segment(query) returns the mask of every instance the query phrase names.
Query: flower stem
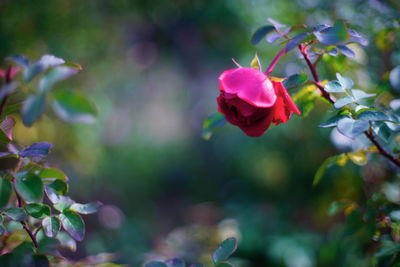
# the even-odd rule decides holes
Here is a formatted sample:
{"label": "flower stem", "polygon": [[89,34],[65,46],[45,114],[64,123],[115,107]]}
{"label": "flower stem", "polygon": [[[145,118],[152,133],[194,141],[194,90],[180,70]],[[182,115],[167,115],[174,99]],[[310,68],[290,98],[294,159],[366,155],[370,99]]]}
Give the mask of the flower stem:
{"label": "flower stem", "polygon": [[269,75],[273,70],[276,65],[280,59],[286,52],[286,47],[282,49],[273,60],[270,64],[269,66],[265,72],[266,75]]}
{"label": "flower stem", "polygon": [[[333,104],[335,103],[335,100],[331,98],[331,97],[329,93],[325,91],[324,87],[321,85],[316,67],[316,65],[311,63],[306,50],[304,46],[303,45],[299,45],[298,47],[306,62],[311,72],[314,79],[316,85],[319,89],[320,90],[323,97]],[[397,166],[400,167],[400,160],[394,156],[383,147],[379,142],[376,137],[371,130],[369,130],[364,132],[364,133],[369,140],[376,146],[380,154],[387,159]]]}

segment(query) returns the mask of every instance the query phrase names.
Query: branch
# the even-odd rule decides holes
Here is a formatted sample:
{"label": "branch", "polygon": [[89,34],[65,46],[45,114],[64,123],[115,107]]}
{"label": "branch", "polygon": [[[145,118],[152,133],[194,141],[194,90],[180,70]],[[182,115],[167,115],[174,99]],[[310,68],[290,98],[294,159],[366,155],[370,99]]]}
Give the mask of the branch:
{"label": "branch", "polygon": [[300,44],[298,47],[306,62],[311,72],[316,84],[320,91],[322,96],[326,99],[333,104],[335,102],[331,97],[328,92],[327,93],[322,85],[321,85],[319,77],[316,69],[316,65],[312,64],[309,58],[306,50],[304,46]]}
{"label": "branch", "polygon": [[400,160],[397,158],[396,158],[390,153],[384,149],[378,141],[376,137],[373,133],[371,130],[364,132],[364,133],[367,137],[377,148],[380,154],[385,157],[399,167],[400,167]]}
{"label": "branch", "polygon": [[[319,77],[317,72],[316,65],[311,63],[306,50],[306,49],[307,48],[300,44],[298,47],[306,62],[311,72],[314,79],[316,85],[319,89],[321,91],[321,95],[326,99],[333,104],[335,103],[335,100],[331,98],[330,93],[326,92],[324,88],[320,83]],[[397,166],[400,167],[400,161],[399,159],[395,157],[382,146],[378,141],[376,137],[372,132],[372,131],[369,130],[364,132],[364,133],[369,140],[376,146],[380,154],[387,159]]]}

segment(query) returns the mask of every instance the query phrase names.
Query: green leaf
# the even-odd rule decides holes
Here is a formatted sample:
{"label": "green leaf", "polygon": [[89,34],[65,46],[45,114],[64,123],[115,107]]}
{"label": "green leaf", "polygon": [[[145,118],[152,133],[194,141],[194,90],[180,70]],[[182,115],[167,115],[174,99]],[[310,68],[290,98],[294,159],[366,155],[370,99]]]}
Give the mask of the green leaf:
{"label": "green leaf", "polygon": [[56,217],[51,216],[46,218],[42,221],[42,225],[44,230],[45,235],[48,237],[56,237],[61,227],[61,225],[59,219]]}
{"label": "green leaf", "polygon": [[344,45],[338,45],[337,47],[342,53],[342,54],[346,56],[346,57],[353,58],[355,57],[355,54],[351,49]]}
{"label": "green leaf", "polygon": [[336,76],[339,82],[345,90],[346,89],[351,89],[353,87],[354,83],[351,79],[343,76],[339,73],[336,73]]}
{"label": "green leaf", "polygon": [[372,124],[372,128],[375,134],[381,139],[385,142],[388,143],[390,138],[392,134],[392,130],[389,128],[385,122],[377,121]]}
{"label": "green leaf", "polygon": [[255,56],[252,60],[250,65],[252,69],[253,68],[254,68],[258,70],[262,71],[262,68],[261,63],[257,54],[257,52]]}
{"label": "green leaf", "polygon": [[81,214],[89,214],[96,213],[98,210],[102,205],[102,203],[100,202],[92,202],[87,204],[73,203],[70,207],[70,209],[77,212]]}
{"label": "green leaf", "polygon": [[18,54],[12,56],[10,56],[4,59],[7,60],[11,60],[15,62],[17,64],[25,68],[29,65],[29,59],[26,57],[22,55]]}
{"label": "green leaf", "polygon": [[339,114],[330,118],[326,121],[320,124],[318,127],[325,128],[329,128],[337,126],[337,122],[342,119],[345,118],[350,118],[349,116],[345,115],[339,115]]}
{"label": "green leaf", "polygon": [[[354,42],[359,44],[363,46],[367,46],[368,44],[368,40],[364,37],[361,35],[356,31],[352,29],[347,29],[348,33],[350,34],[350,38],[349,38],[348,42]],[[378,44],[377,45],[378,47]]]}
{"label": "green leaf", "polygon": [[145,267],[168,267],[168,265],[162,262],[157,261],[154,261],[146,263]]}
{"label": "green leaf", "polygon": [[366,98],[374,97],[377,94],[372,93],[372,94],[365,93],[364,91],[356,89],[352,89],[351,91],[353,96],[356,101]]}
{"label": "green leaf", "polygon": [[390,120],[389,116],[387,115],[383,112],[378,110],[368,109],[362,109],[357,112],[357,118],[360,119],[370,121],[386,121]]}
{"label": "green leaf", "polygon": [[218,112],[211,114],[204,122],[203,125],[203,129],[202,136],[205,140],[209,140],[210,139],[212,135],[212,131],[213,131],[215,127],[217,127],[225,125],[226,121],[224,115]]}
{"label": "green leaf", "polygon": [[28,214],[35,218],[41,219],[46,217],[50,215],[50,207],[44,204],[40,203],[34,203],[30,204],[26,204],[25,209],[27,210]]}
{"label": "green leaf", "polygon": [[23,123],[27,126],[31,126],[43,113],[45,110],[46,100],[45,95],[41,94],[37,95],[32,95],[27,98],[23,105],[22,110],[21,109]]}
{"label": "green leaf", "polygon": [[213,253],[212,257],[214,263],[217,263],[225,261],[236,251],[237,247],[237,242],[236,238],[228,238],[221,243]]}
{"label": "green leaf", "polygon": [[368,130],[369,126],[369,122],[362,120],[356,120],[349,118],[342,118],[344,119],[339,120],[337,124],[337,128],[339,132],[348,137],[352,139],[354,139],[364,132]]}
{"label": "green leaf", "polygon": [[308,79],[307,73],[303,72],[299,74],[295,74],[290,76],[283,81],[283,83],[284,87],[288,89],[294,87],[304,84]]}
{"label": "green leaf", "polygon": [[345,92],[345,90],[341,83],[340,83],[337,81],[329,81],[324,87],[325,91],[332,93],[336,93]]}
{"label": "green leaf", "polygon": [[68,178],[64,172],[58,169],[54,168],[44,168],[40,170],[39,177],[43,180],[53,179],[57,179],[65,182],[68,181]]}
{"label": "green leaf", "polygon": [[16,179],[15,182],[15,188],[18,194],[28,203],[37,202],[42,198],[43,192],[43,185],[41,179],[36,175],[31,173],[25,172],[21,172],[23,173],[18,173],[14,175]]}
{"label": "green leaf", "polygon": [[39,60],[31,64],[25,69],[24,76],[24,80],[25,82],[29,82],[35,77],[39,74],[44,71],[49,67],[54,67],[65,63],[65,61],[52,55],[43,55]]}
{"label": "green leaf", "polygon": [[24,77],[24,81],[27,83],[31,81],[32,79],[45,70],[45,66],[37,62],[31,64],[25,69],[23,77]]}
{"label": "green leaf", "polygon": [[334,103],[334,107],[337,109],[339,109],[349,104],[356,102],[354,98],[349,96],[345,96],[345,97],[339,99]]}
{"label": "green leaf", "polygon": [[25,148],[19,152],[19,156],[22,157],[32,157],[30,158],[37,157],[44,157],[48,155],[50,150],[52,147],[53,146],[49,143],[45,142],[37,142],[39,143],[35,143]]}
{"label": "green leaf", "polygon": [[11,104],[6,106],[3,113],[3,116],[6,116],[11,115],[11,114],[20,112],[22,105],[21,103],[17,103],[15,104]]}
{"label": "green leaf", "polygon": [[78,241],[82,241],[84,237],[85,231],[85,226],[83,221],[79,214],[71,210],[64,210],[59,216],[62,226],[71,237]]}
{"label": "green leaf", "polygon": [[76,243],[74,239],[72,238],[67,234],[65,232],[59,231],[56,237],[59,241],[62,247],[68,248],[70,250],[74,252],[76,251]]}
{"label": "green leaf", "polygon": [[54,84],[58,82],[66,79],[72,75],[76,74],[79,70],[75,68],[64,66],[59,66],[49,70],[40,80],[39,85],[39,91],[40,93],[44,93],[48,91]]}
{"label": "green leaf", "polygon": [[286,45],[286,52],[288,52],[299,45],[307,36],[308,38],[309,33],[307,32],[303,32],[293,37]]}
{"label": "green leaf", "polygon": [[11,141],[11,139],[9,139],[6,133],[1,129],[0,130],[0,141],[6,143],[12,142]]}
{"label": "green leaf", "polygon": [[328,45],[333,45],[345,42],[349,37],[345,23],[343,21],[339,21],[335,23],[333,27],[329,27],[324,29],[321,32],[315,31],[314,34],[319,41],[323,44]]}
{"label": "green leaf", "polygon": [[70,91],[58,91],[54,93],[53,108],[57,115],[62,119],[68,122],[75,123],[90,123],[94,122],[97,113],[94,105],[84,96],[76,92]]}
{"label": "green leaf", "polygon": [[327,168],[328,168],[333,165],[337,164],[340,165],[344,165],[347,161],[347,156],[344,154],[338,154],[340,155],[335,155],[328,158],[322,163],[315,174],[312,185],[315,186],[321,181]]}
{"label": "green leaf", "polygon": [[316,86],[314,85],[306,85],[300,89],[293,97],[293,101],[294,101],[301,112],[301,115],[304,117],[308,116],[308,115],[314,107],[316,100],[321,98],[321,96]]}
{"label": "green leaf", "polygon": [[18,85],[18,83],[16,82],[11,82],[4,85],[0,88],[0,100],[2,100],[7,96],[14,92]]}
{"label": "green leaf", "polygon": [[6,179],[2,178],[0,178],[0,209],[4,208],[8,203],[12,192],[12,187],[10,181]]}
{"label": "green leaf", "polygon": [[375,256],[379,258],[381,257],[385,257],[393,255],[399,252],[400,250],[400,244],[398,243],[393,242],[389,241],[385,241],[381,243],[381,247],[379,249],[376,253]]}
{"label": "green leaf", "polygon": [[54,180],[53,182],[47,185],[47,187],[49,187],[53,189],[58,195],[66,195],[68,191],[68,184],[61,180]]}
{"label": "green leaf", "polygon": [[[56,203],[52,206],[56,209],[61,212],[62,212],[70,207],[74,202],[71,198],[65,196],[61,196],[59,195],[54,191],[53,190],[54,195],[55,193],[57,198],[56,201]],[[52,190],[52,189],[46,186],[46,193],[50,192],[49,191],[49,189]],[[52,202],[55,199],[51,199]],[[49,197],[49,194],[48,195]]]}
{"label": "green leaf", "polygon": [[4,214],[10,218],[15,221],[22,221],[26,219],[26,215],[25,211],[21,208],[13,207],[14,208],[9,208],[4,211]]}
{"label": "green leaf", "polygon": [[275,29],[275,27],[270,25],[266,25],[261,27],[256,30],[251,39],[251,43],[254,45],[258,44],[264,37],[264,36],[270,32],[274,31]]}

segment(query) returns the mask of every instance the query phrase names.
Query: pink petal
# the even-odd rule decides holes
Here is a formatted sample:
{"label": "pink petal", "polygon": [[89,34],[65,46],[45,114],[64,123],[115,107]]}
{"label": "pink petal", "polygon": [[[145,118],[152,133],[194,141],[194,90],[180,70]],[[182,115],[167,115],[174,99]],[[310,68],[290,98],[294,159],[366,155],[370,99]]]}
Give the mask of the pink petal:
{"label": "pink petal", "polygon": [[248,125],[238,125],[239,128],[242,129],[245,134],[251,137],[258,137],[262,135],[270,126],[273,119],[273,112],[270,112],[269,114],[261,119],[255,123]]}
{"label": "pink petal", "polygon": [[[225,115],[226,120],[232,124],[239,127],[243,131],[249,136],[253,137],[257,137],[262,135],[269,127],[273,119],[275,107],[269,108],[258,108],[254,107],[243,101],[237,98],[234,100],[229,99],[225,99],[222,91],[221,94],[217,99],[218,105],[218,111]],[[248,118],[246,115],[251,114]],[[234,109],[231,107],[235,107]]]}
{"label": "pink petal", "polygon": [[235,94],[241,99],[247,102],[251,105],[262,108],[267,108],[273,106],[275,102],[277,97],[271,82],[266,75],[258,70],[251,68],[237,68],[235,69],[227,70],[222,73],[219,78],[220,86],[220,90],[221,90],[229,94]]}

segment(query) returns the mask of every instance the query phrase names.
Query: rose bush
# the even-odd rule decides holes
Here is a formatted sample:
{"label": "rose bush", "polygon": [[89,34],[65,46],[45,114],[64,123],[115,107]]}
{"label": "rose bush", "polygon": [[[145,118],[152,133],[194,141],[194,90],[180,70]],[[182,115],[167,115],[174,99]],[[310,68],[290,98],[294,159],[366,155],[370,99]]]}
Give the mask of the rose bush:
{"label": "rose bush", "polygon": [[253,68],[246,68],[243,67],[224,71],[219,78],[219,83],[220,94],[217,99],[218,105],[218,109],[225,117],[227,121],[243,130],[248,136],[257,137],[262,135],[269,127],[271,123],[277,125],[281,123],[285,123],[289,120],[291,113],[300,114],[299,110],[290,97],[286,89],[281,82],[273,81],[262,72]]}

